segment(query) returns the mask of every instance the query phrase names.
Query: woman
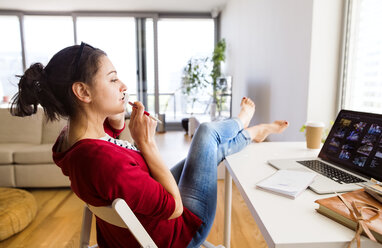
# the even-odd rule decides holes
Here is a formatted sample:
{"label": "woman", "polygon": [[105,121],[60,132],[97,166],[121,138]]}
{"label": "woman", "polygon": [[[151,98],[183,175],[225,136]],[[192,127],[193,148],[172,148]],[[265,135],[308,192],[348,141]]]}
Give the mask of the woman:
{"label": "woman", "polygon": [[[54,55],[45,68],[38,62],[26,70],[19,83],[19,90],[13,101],[11,111],[14,115],[27,116],[36,112],[38,104],[42,106],[49,119],[54,120],[61,117],[68,117],[68,126],[62,131],[53,148],[53,160],[71,180],[71,189],[84,201],[95,206],[110,205],[115,198],[123,198],[127,203],[148,232],[158,247],[198,247],[207,237],[215,216],[217,192],[217,165],[225,156],[239,151],[252,141],[261,142],[271,133],[281,133],[289,124],[285,121],[277,121],[273,123],[248,127],[256,106],[250,99],[244,97],[241,103],[241,110],[237,118],[213,123],[202,124],[194,135],[188,157],[179,163],[170,171],[161,157],[154,139],[157,122],[144,115],[144,106],[139,102],[135,102],[137,107],[132,110],[129,128],[137,148],[127,142],[115,139],[124,128],[124,107],[127,100],[124,92],[128,89],[118,78],[116,70],[104,52],[84,43],[65,48]],[[127,229],[113,226],[97,218],[97,241],[100,247],[140,247]]]}

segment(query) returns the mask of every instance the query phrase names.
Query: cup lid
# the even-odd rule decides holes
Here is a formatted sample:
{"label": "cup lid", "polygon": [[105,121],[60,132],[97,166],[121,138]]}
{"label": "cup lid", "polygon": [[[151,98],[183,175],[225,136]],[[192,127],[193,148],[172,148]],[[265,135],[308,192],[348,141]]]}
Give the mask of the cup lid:
{"label": "cup lid", "polygon": [[324,127],[325,125],[323,122],[309,121],[304,125],[311,127]]}

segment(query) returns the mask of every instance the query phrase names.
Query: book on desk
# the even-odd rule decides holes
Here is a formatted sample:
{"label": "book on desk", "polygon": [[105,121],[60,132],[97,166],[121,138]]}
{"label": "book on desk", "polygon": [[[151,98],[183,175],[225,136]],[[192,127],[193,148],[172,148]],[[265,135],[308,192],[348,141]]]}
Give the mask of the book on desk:
{"label": "book on desk", "polygon": [[[316,200],[315,202],[319,204],[317,212],[343,225],[355,230],[361,225],[363,233],[373,240],[368,234],[367,228],[378,242],[382,243],[382,203],[374,198],[363,189],[358,190],[327,198]],[[357,236],[356,232],[355,239]]]}

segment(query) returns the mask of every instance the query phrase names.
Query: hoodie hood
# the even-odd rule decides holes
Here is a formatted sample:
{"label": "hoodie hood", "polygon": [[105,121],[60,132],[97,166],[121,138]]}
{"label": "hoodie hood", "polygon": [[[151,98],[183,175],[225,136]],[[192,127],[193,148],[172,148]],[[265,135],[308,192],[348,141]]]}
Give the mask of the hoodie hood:
{"label": "hoodie hood", "polygon": [[67,150],[63,152],[61,152],[61,147],[63,143],[65,136],[65,135],[67,131],[67,127],[65,127],[61,132],[57,139],[52,148],[53,158],[53,160],[58,167],[60,167],[62,171],[65,176],[69,176],[68,168],[66,168],[66,165],[69,163],[65,163],[65,158],[67,154],[77,143]]}

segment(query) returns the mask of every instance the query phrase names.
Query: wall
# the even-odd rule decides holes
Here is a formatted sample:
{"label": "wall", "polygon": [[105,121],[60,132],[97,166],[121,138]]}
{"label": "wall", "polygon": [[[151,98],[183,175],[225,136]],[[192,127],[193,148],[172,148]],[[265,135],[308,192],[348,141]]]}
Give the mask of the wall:
{"label": "wall", "polygon": [[[307,114],[316,110],[318,106],[313,104],[319,97],[313,96],[317,82],[328,79],[317,77],[319,70],[315,70],[315,65],[324,61],[330,57],[318,58],[321,47],[317,45],[319,33],[313,31],[314,25],[319,26],[317,22],[313,23],[314,17],[318,19],[320,14],[314,16],[316,5],[313,0],[229,0],[221,14],[221,36],[227,40],[227,61],[222,68],[225,73],[233,76],[233,116],[237,115],[239,111],[239,104],[242,96],[248,96],[255,100],[256,106],[256,113],[252,123],[270,122],[277,119],[285,119],[290,122],[290,126],[283,135],[272,135],[268,140],[275,141],[287,141],[304,140],[304,134],[299,132],[300,127],[311,117],[321,119],[319,115]],[[312,54],[312,46],[319,49]],[[315,82],[313,89],[310,85],[310,81]],[[334,74],[338,71],[336,66]],[[332,67],[334,62],[327,67]],[[314,63],[310,62],[314,57]],[[311,70],[315,73],[311,74]]]}
{"label": "wall", "polygon": [[308,96],[308,106],[307,119],[313,121],[322,121],[329,127],[331,121],[334,121],[339,110],[338,93],[338,83],[340,79],[339,71],[340,71],[343,18],[344,0],[315,0],[314,7],[312,27],[312,42],[310,72],[310,80]]}

